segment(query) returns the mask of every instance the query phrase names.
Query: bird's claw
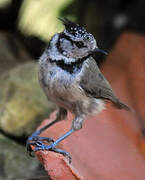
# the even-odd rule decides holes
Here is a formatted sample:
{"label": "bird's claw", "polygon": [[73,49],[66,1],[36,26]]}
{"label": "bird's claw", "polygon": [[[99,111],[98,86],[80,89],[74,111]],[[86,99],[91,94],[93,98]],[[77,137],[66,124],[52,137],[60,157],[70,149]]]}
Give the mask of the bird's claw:
{"label": "bird's claw", "polygon": [[55,152],[61,154],[67,158],[70,164],[72,159],[69,153],[61,149],[59,149],[55,148],[55,144],[51,143],[53,144],[48,145],[42,144],[44,143],[40,144],[38,143],[33,151],[34,152],[36,152],[42,150],[42,151],[47,150]]}
{"label": "bird's claw", "polygon": [[[34,153],[41,150],[43,151],[46,150],[52,151],[63,155],[63,156],[67,157],[67,158],[69,162],[70,164],[71,162],[71,157],[69,153],[63,150],[55,148],[56,144],[55,146],[55,143],[50,144],[50,145],[42,143],[44,142],[42,141],[53,142],[55,141],[50,138],[46,139],[48,138],[42,138],[38,136],[39,137],[30,137],[27,141],[27,151],[28,151],[30,156],[33,157],[34,157]],[[31,146],[31,145],[36,147],[34,149],[34,151]]]}
{"label": "bird's claw", "polygon": [[29,152],[29,155],[32,157],[34,157],[34,151],[31,146],[32,145],[33,146],[37,146],[38,147],[43,145],[43,141],[45,141],[49,143],[49,142],[53,142],[55,141],[51,138],[37,136],[33,136],[33,135],[29,137],[26,143],[27,152]]}
{"label": "bird's claw", "polygon": [[66,157],[68,159],[69,163],[70,164],[72,160],[72,159],[69,153],[61,149],[54,148],[50,150],[53,151],[57,153],[59,153]]}

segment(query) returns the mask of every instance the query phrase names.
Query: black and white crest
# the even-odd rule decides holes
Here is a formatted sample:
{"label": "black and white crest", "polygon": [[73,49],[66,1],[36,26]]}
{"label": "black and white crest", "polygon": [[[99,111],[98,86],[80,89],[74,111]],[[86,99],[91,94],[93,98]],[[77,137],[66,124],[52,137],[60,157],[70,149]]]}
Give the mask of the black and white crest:
{"label": "black and white crest", "polygon": [[79,38],[84,37],[84,39],[87,33],[88,35],[88,33],[85,28],[80,26],[80,25],[70,21],[71,20],[69,20],[65,18],[64,19],[60,18],[58,19],[61,20],[63,23],[67,32],[68,33],[73,35],[74,37]]}

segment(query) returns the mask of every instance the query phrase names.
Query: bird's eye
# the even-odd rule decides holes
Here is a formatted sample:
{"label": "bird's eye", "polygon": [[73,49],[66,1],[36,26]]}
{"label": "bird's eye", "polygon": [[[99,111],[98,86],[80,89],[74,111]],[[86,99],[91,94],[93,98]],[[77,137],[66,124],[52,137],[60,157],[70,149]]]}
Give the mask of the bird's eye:
{"label": "bird's eye", "polygon": [[84,42],[79,41],[74,43],[77,44],[75,45],[79,48],[85,47],[83,43]]}

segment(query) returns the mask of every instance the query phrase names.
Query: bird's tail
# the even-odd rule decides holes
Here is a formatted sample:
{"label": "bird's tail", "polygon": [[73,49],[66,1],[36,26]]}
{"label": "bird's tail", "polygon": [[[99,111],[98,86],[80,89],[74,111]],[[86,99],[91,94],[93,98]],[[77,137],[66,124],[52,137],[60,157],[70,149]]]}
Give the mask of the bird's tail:
{"label": "bird's tail", "polygon": [[124,109],[128,111],[132,111],[130,107],[129,107],[125,104],[120,101],[121,100],[116,100],[118,101],[114,102],[114,104],[117,108],[122,109]]}

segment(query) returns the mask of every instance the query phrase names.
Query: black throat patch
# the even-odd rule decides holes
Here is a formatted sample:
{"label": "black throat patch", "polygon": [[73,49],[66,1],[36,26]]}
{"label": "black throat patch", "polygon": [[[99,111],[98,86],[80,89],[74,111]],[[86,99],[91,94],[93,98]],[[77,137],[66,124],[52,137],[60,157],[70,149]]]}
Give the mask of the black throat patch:
{"label": "black throat patch", "polygon": [[82,66],[84,61],[88,58],[89,58],[90,55],[87,56],[82,58],[83,59],[79,59],[75,62],[71,62],[70,64],[67,64],[63,61],[65,60],[58,60],[50,59],[48,60],[52,63],[54,63],[62,69],[70,73],[71,74],[72,74],[79,71],[80,70]]}

